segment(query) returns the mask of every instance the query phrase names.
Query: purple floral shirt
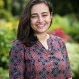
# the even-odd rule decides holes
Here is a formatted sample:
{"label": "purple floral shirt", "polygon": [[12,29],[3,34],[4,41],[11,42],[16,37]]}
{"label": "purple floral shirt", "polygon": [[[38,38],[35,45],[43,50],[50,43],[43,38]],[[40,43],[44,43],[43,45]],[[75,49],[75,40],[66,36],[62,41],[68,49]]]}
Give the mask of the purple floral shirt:
{"label": "purple floral shirt", "polygon": [[69,60],[67,53],[66,47],[64,42],[60,37],[54,36],[49,34],[50,38],[47,41],[49,49],[50,50],[46,50],[44,46],[42,45],[40,41],[36,41],[38,42],[31,47],[26,47],[20,40],[16,40],[13,44],[13,45],[10,51],[10,57],[9,72],[9,79],[67,79],[71,77],[72,77],[72,76]]}

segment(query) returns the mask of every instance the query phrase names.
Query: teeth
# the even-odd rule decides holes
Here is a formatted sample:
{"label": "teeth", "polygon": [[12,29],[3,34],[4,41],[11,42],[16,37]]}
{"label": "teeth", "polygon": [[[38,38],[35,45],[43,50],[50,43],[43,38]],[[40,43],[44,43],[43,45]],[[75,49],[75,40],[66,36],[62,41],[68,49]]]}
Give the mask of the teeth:
{"label": "teeth", "polygon": [[43,25],[37,25],[40,27],[45,26]]}

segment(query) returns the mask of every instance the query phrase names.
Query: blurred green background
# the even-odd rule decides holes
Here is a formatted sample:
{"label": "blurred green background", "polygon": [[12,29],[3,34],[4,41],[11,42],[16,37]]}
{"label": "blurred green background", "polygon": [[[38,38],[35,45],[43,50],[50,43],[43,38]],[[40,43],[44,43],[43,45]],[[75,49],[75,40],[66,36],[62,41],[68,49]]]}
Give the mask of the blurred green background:
{"label": "blurred green background", "polygon": [[[72,73],[73,75],[73,79],[79,79],[79,7],[78,3],[79,1],[77,0],[48,0],[53,4],[54,10],[53,15],[53,19],[52,17],[53,22],[51,26],[48,30],[47,32],[61,37],[65,42],[67,49],[70,62],[71,66]],[[19,18],[25,6],[29,0],[0,0],[0,79],[9,79],[9,52],[12,46],[12,43],[15,39],[16,41],[17,29],[19,21]]]}

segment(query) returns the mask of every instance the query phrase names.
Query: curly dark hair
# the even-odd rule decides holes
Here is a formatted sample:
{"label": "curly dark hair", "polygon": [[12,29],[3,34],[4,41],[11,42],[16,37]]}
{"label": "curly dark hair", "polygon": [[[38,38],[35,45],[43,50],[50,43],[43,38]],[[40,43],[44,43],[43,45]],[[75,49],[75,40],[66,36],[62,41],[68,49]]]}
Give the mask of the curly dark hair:
{"label": "curly dark hair", "polygon": [[[45,0],[30,0],[27,4],[22,13],[20,19],[18,27],[17,38],[17,40],[21,40],[23,44],[27,47],[30,47],[35,44],[38,39],[37,38],[34,34],[34,33],[30,25],[30,24],[31,10],[32,6],[36,4],[43,3],[47,5],[49,9],[50,15],[52,11],[53,13],[53,8],[51,3],[49,1]],[[52,24],[52,21],[51,22]]]}

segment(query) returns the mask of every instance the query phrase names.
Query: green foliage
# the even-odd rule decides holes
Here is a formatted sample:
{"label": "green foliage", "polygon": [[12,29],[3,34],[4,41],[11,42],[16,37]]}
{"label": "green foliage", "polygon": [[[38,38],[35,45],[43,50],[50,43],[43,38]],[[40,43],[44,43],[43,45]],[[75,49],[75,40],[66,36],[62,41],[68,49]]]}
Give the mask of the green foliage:
{"label": "green foliage", "polygon": [[0,12],[0,19],[5,19],[7,21],[13,21],[14,19],[11,13],[8,11],[4,9],[1,9]]}
{"label": "green foliage", "polygon": [[[2,26],[0,26],[0,66],[6,69],[9,67],[9,63],[8,65],[9,61],[9,53],[12,43],[15,39],[16,37],[15,38],[16,34],[16,29],[15,28],[11,28],[11,27],[15,27],[16,26],[11,26],[11,23],[6,23],[4,21]],[[10,28],[9,26],[10,24]]]}
{"label": "green foliage", "polygon": [[2,0],[0,0],[0,9],[4,7],[4,1]]}
{"label": "green foliage", "polygon": [[26,5],[29,0],[12,0],[12,4],[11,2],[12,6],[11,4],[12,9],[12,13],[14,16],[19,15],[21,14]]}
{"label": "green foliage", "polygon": [[4,70],[1,66],[0,68],[0,79],[9,79],[9,70],[7,69],[8,70]]}
{"label": "green foliage", "polygon": [[[0,20],[0,78],[3,79],[9,79],[9,69],[8,71],[9,67],[9,52],[12,46],[13,42],[16,38],[16,34],[17,26],[19,19],[18,21],[16,17],[16,21],[15,19],[10,21],[2,20]],[[79,39],[78,34],[79,26],[78,28],[79,24],[77,20],[75,20],[77,19],[72,16],[74,15],[69,15],[62,17],[58,15],[54,15],[56,16],[53,16],[53,22],[51,26],[48,31],[49,32],[56,28],[63,28],[65,33],[68,34],[72,33],[72,38],[75,42],[76,40],[73,38],[77,37],[77,39]],[[79,65],[79,60],[78,62],[79,55],[78,57],[79,53],[79,44],[75,43],[68,43],[70,42],[66,43],[67,48],[70,61],[72,73],[73,73],[73,79],[78,79],[79,77],[79,72],[78,74],[79,70],[78,72]],[[10,18],[13,19],[13,18],[14,17]]]}
{"label": "green foliage", "polygon": [[8,71],[9,67],[9,52],[13,43],[13,42],[16,38],[16,30],[17,26],[16,21],[14,22],[15,21],[11,22],[7,22],[4,20],[0,20],[0,78],[3,79],[9,79],[9,69]]}
{"label": "green foliage", "polygon": [[0,0],[0,9],[7,9],[5,10],[11,11],[11,4],[12,0]]}
{"label": "green foliage", "polygon": [[[74,13],[79,14],[79,10],[78,6],[79,8],[79,4],[78,0],[49,0],[53,5],[54,9],[53,13],[56,14],[56,13],[63,16],[64,15],[71,14],[69,13]],[[78,19],[79,21],[79,18]]]}
{"label": "green foliage", "polygon": [[71,15],[67,15],[64,17],[67,17],[69,24],[69,29],[66,30],[68,30],[67,33],[68,34],[72,36],[73,40],[77,41],[79,44],[79,21],[77,20],[77,16],[72,14]]}
{"label": "green foliage", "polygon": [[73,76],[73,79],[79,79],[79,44],[73,43],[66,43],[67,48],[70,62],[72,72]]}
{"label": "green foliage", "polygon": [[79,23],[76,17],[76,15],[72,14],[67,15],[62,17],[56,14],[57,15],[54,15],[52,19],[53,21],[51,26],[48,30],[47,32],[49,32],[53,30],[58,28],[62,28],[66,34],[70,35],[71,37],[72,35],[72,39],[71,42],[75,41],[73,42],[79,42]]}

